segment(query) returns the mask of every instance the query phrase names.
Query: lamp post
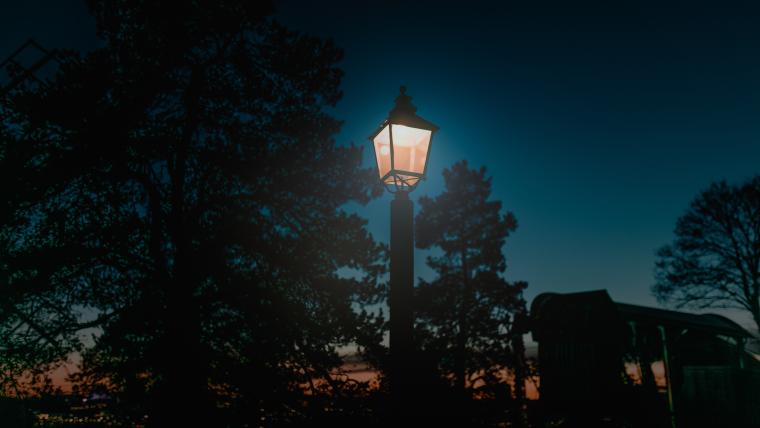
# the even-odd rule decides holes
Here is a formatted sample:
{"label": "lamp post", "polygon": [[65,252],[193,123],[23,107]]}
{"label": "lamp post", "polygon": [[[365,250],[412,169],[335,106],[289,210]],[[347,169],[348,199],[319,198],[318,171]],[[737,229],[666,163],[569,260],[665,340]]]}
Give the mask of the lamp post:
{"label": "lamp post", "polygon": [[413,205],[408,195],[425,177],[433,135],[439,127],[416,115],[416,108],[411,102],[411,97],[406,94],[406,88],[402,86],[388,117],[369,138],[373,144],[380,179],[389,191],[395,195],[391,203],[390,276],[390,371],[389,376],[393,409],[396,416],[403,415],[408,393],[413,391],[411,380],[415,374],[410,371],[415,354],[412,336],[414,319],[412,303],[414,274],[413,269]]}

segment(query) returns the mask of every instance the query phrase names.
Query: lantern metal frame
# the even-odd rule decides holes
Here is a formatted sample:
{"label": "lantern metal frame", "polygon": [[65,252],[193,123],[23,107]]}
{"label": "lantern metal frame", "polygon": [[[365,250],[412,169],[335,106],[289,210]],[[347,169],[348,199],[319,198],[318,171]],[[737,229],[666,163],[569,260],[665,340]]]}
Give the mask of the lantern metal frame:
{"label": "lantern metal frame", "polygon": [[[431,122],[415,114],[417,109],[411,102],[411,97],[406,94],[406,87],[400,86],[400,93],[395,100],[395,106],[389,113],[388,117],[369,137],[373,147],[376,163],[379,158],[374,142],[375,138],[387,127],[389,135],[390,165],[389,171],[380,178],[388,191],[392,193],[401,192],[410,192],[415,189],[419,182],[425,179],[433,143],[433,138],[439,127]],[[398,125],[430,131],[430,135],[422,173],[398,169],[395,165],[395,151],[393,139],[393,125]],[[417,178],[414,182],[410,182],[410,178]],[[388,182],[388,178],[393,178],[392,182]],[[377,164],[378,170],[381,165]]]}

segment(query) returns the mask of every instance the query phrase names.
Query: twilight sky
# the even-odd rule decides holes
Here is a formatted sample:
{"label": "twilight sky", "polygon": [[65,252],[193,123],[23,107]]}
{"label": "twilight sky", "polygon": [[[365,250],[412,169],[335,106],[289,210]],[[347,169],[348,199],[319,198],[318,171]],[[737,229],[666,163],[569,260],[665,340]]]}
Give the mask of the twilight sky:
{"label": "twilight sky", "polygon": [[[494,196],[518,217],[519,229],[507,240],[508,278],[529,281],[527,299],[546,291],[565,292],[607,288],[614,300],[656,306],[650,294],[655,249],[671,240],[674,223],[696,193],[715,180],[741,181],[760,171],[760,4],[752,1],[601,1],[597,2],[377,0],[332,1],[279,0],[278,18],[291,28],[332,39],[345,49],[343,99],[333,112],[346,123],[337,141],[364,145],[367,164],[373,161],[367,136],[385,117],[401,84],[406,84],[420,115],[441,126],[431,153],[430,176],[411,196],[434,195],[442,191],[442,169],[463,158],[473,166],[485,165],[493,178]],[[0,55],[2,59],[31,35],[46,46],[85,49],[95,47],[94,24],[80,0],[37,1],[0,3]],[[356,210],[369,219],[376,238],[388,241],[389,195]],[[422,252],[417,253],[417,275],[429,275]],[[731,317],[749,327],[746,316]]]}

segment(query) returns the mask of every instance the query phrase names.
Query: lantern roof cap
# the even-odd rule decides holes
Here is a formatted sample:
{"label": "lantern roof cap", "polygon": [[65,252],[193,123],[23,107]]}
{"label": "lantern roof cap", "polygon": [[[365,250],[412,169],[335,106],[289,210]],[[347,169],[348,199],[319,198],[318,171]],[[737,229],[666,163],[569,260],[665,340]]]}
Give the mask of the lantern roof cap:
{"label": "lantern roof cap", "polygon": [[411,101],[412,97],[406,94],[406,87],[402,85],[400,88],[400,92],[395,100],[395,104],[394,108],[390,112],[389,116],[392,116],[400,114],[405,114],[416,115],[417,107],[413,105]]}
{"label": "lantern roof cap", "polygon": [[415,128],[427,129],[433,132],[437,131],[439,127],[416,114],[417,108],[411,101],[412,97],[406,94],[406,86],[401,86],[399,95],[395,98],[395,107],[389,112],[388,117],[369,138],[372,139],[377,135],[389,124],[396,124],[403,125]]}

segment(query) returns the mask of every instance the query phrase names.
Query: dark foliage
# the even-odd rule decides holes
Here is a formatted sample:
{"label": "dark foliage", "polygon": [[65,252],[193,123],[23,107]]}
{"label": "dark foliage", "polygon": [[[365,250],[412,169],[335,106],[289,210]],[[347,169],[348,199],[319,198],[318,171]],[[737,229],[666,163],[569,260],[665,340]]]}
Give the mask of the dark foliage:
{"label": "dark foliage", "polygon": [[[104,387],[115,397],[125,418],[141,419],[146,412],[154,426],[197,426],[298,423],[326,410],[339,411],[342,396],[366,394],[364,386],[332,374],[341,369],[338,346],[380,347],[383,323],[375,315],[356,311],[357,304],[376,303],[381,295],[377,277],[385,270],[384,251],[365,230],[365,220],[340,209],[348,201],[363,203],[380,194],[372,172],[361,168],[361,148],[334,144],[341,123],[322,111],[340,100],[340,51],[332,43],[292,32],[267,17],[272,8],[265,2],[221,1],[178,3],[172,1],[89,1],[105,46],[79,59],[72,53],[48,88],[19,87],[5,100],[0,155],[3,192],[0,271],[2,347],[19,350],[20,366],[34,367],[80,350],[84,360],[75,380],[80,391]],[[96,332],[89,345],[80,335],[86,327]]]}
{"label": "dark foliage", "polygon": [[657,281],[651,290],[661,302],[672,303],[679,307],[712,308],[735,308],[749,312],[760,329],[760,177],[755,177],[739,185],[730,185],[725,182],[715,183],[696,197],[685,214],[678,219],[675,230],[675,240],[670,244],[659,249],[655,272]]}
{"label": "dark foliage", "polygon": [[[471,398],[511,400],[513,396],[508,379],[513,376],[522,379],[522,335],[525,331],[524,326],[515,326],[516,321],[526,312],[522,293],[527,284],[523,282],[510,283],[504,279],[506,263],[502,250],[507,236],[518,226],[512,213],[503,214],[501,202],[489,200],[491,192],[491,179],[487,178],[485,168],[473,171],[463,160],[443,172],[447,191],[433,199],[425,197],[420,199],[421,209],[416,219],[416,243],[418,247],[438,249],[426,261],[438,274],[433,281],[420,280],[417,292],[417,306],[420,312],[417,328],[424,350],[434,362],[444,378],[452,380],[459,394]],[[518,395],[522,395],[522,388],[517,388]],[[500,405],[502,412],[505,407],[503,400]]]}

